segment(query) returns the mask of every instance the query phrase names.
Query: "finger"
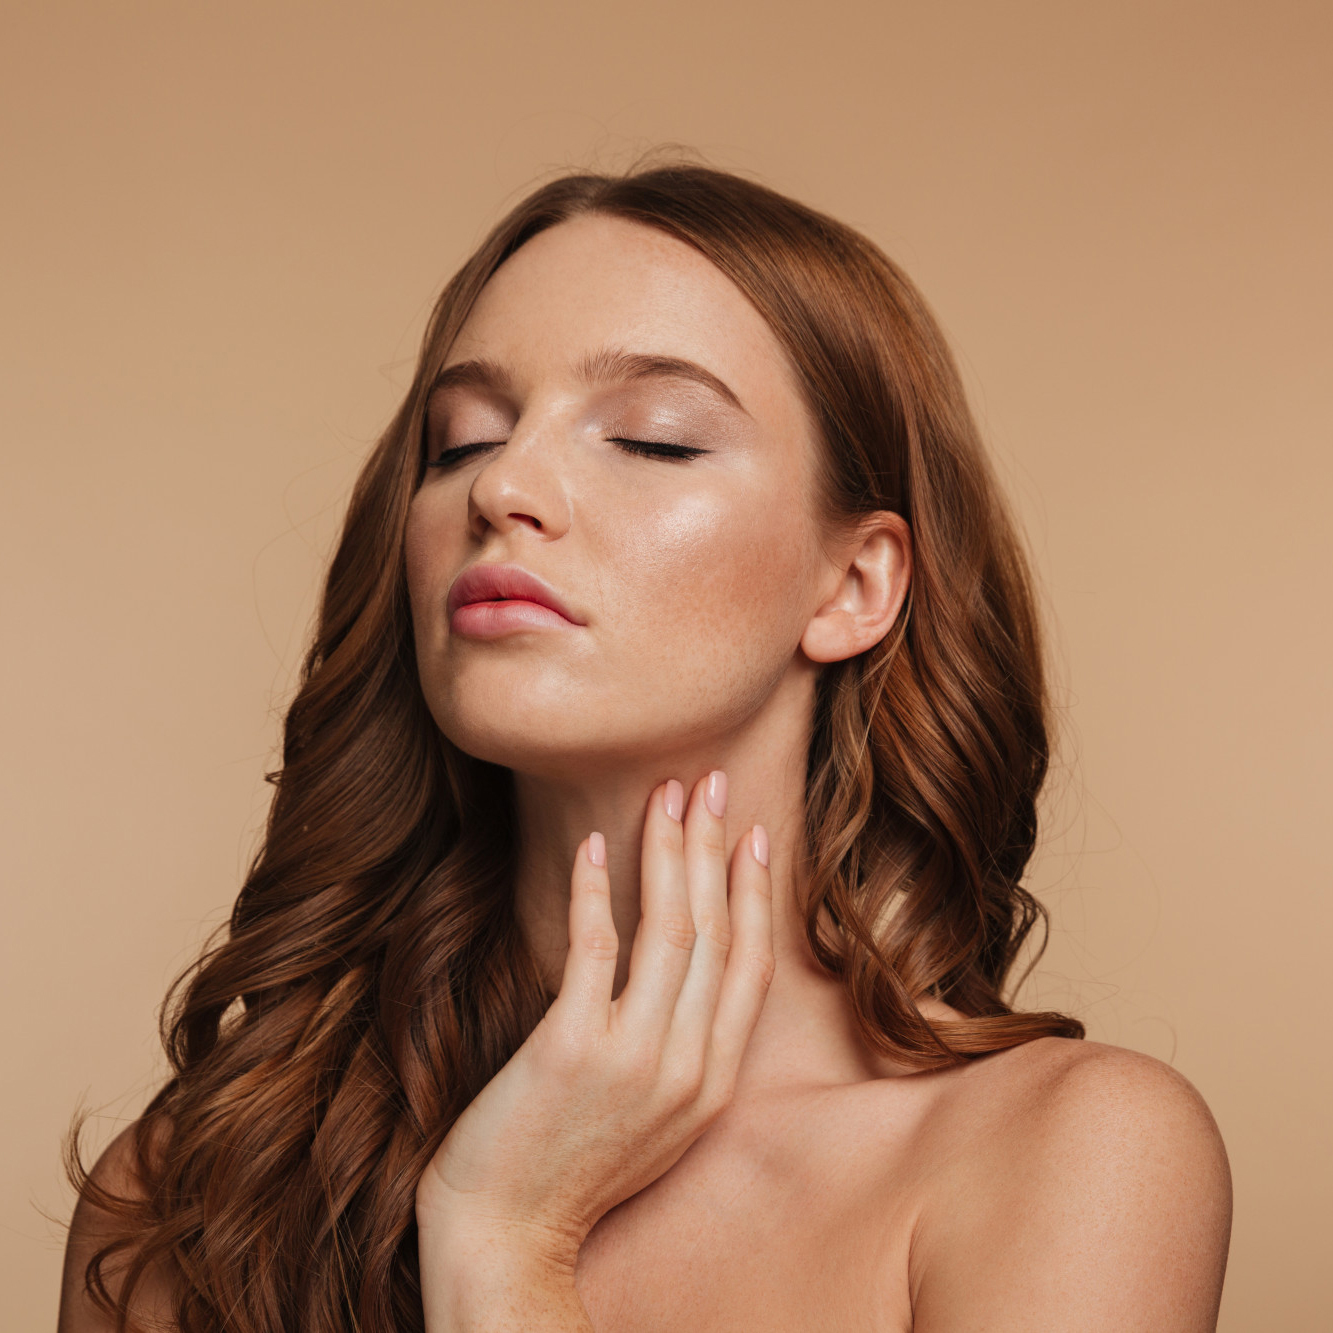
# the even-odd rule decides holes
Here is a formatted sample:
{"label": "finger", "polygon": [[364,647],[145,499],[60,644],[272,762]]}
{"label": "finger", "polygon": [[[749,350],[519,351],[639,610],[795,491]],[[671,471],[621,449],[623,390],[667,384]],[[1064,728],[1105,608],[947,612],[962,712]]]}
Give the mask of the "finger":
{"label": "finger", "polygon": [[576,1023],[604,1031],[608,1023],[619,943],[611,908],[610,887],[604,836],[596,831],[580,844],[572,873],[569,913],[569,942],[559,994],[552,1006]]}
{"label": "finger", "polygon": [[653,791],[645,819],[641,857],[640,917],[632,946],[628,980],[616,1003],[616,1018],[634,1029],[639,1040],[662,1043],[669,1028],[676,999],[689,966],[695,936],[683,856],[683,789],[674,778]]}
{"label": "finger", "polygon": [[685,864],[696,937],[688,971],[676,1003],[667,1056],[678,1055],[684,1063],[692,1059],[702,1068],[706,1057],[709,1038],[732,939],[728,892],[725,822],[727,783],[725,772],[716,769],[698,782],[693,790],[684,825]]}
{"label": "finger", "polygon": [[712,1028],[711,1061],[707,1076],[710,1084],[718,1083],[729,1092],[764,1003],[774,972],[772,889],[767,832],[758,824],[736,844],[730,865],[732,942]]}

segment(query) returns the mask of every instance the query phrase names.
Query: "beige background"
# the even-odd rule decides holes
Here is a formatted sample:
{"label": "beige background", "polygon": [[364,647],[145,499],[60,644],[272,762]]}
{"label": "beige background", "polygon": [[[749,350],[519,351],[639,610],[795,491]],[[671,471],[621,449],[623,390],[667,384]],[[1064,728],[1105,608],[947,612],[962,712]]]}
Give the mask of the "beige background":
{"label": "beige background", "polygon": [[1169,1059],[1204,1092],[1230,1146],[1238,1203],[1222,1328],[1299,1331],[1330,1327],[1329,867],[1328,536],[1333,205],[1332,10],[1324,3],[734,3],[523,5],[4,5],[0,238],[3,449],[4,1043],[3,1326],[50,1326],[62,1239],[58,1139],[79,1099],[100,1108],[98,1142],[139,1107],[161,1072],[152,1017],[167,982],[229,906],[264,811],[266,768],[324,559],[356,465],[399,397],[431,297],[501,207],[540,174],[569,163],[619,164],[649,144],[679,140],[847,219],[883,244],[921,283],[958,347],[978,411],[1026,522],[1054,621],[1064,739],[1062,783],[1036,879],[1055,912],[1055,937],[1032,993],[1084,1016],[1093,1035]]}

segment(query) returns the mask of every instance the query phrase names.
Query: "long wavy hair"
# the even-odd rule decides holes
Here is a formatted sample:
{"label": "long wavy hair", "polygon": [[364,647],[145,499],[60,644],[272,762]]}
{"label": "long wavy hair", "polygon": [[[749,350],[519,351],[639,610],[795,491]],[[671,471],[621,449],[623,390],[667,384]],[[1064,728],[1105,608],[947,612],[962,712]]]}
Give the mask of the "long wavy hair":
{"label": "long wavy hair", "polygon": [[[894,631],[860,656],[825,667],[818,681],[806,780],[805,929],[816,960],[844,985],[862,1035],[875,1049],[917,1068],[942,1066],[1050,1035],[1082,1037],[1082,1025],[1056,1013],[1014,1013],[1004,998],[1007,975],[1043,911],[1020,883],[1038,832],[1035,803],[1049,763],[1042,653],[1028,570],[941,332],[914,285],[876,246],[846,226],[757,184],[707,167],[677,163],[618,175],[574,174],[537,188],[497,225],[444,290],[429,321],[413,383],[357,480],[286,729],[265,838],[232,911],[228,933],[175,984],[162,1013],[172,1076],[133,1127],[133,1189],[124,1197],[87,1178],[72,1136],[69,1156],[77,1184],[120,1228],[87,1265],[87,1291],[123,1328],[147,1272],[168,1271],[181,1331],[402,1333],[423,1326],[413,1202],[419,1176],[455,1119],[526,1038],[551,1002],[511,909],[515,838],[510,771],[463,754],[433,725],[418,679],[404,573],[404,527],[422,472],[423,412],[430,387],[485,282],[531,236],[582,213],[602,213],[656,228],[697,249],[730,278],[765,318],[789,356],[821,432],[820,505],[831,524],[884,508],[901,514],[914,533],[914,578]],[[962,1019],[928,1022],[914,1000],[926,994],[948,1002]]]}

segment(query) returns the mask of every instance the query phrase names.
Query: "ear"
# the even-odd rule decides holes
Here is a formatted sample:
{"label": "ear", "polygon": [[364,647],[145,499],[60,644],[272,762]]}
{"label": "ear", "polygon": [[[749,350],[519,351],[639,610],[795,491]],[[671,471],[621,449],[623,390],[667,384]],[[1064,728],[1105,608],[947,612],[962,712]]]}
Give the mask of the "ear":
{"label": "ear", "polygon": [[891,630],[905,599],[912,572],[912,541],[910,527],[900,515],[887,511],[878,511],[858,521],[852,534],[838,545],[828,573],[832,591],[808,623],[799,645],[810,660],[825,663],[851,658],[880,642]]}

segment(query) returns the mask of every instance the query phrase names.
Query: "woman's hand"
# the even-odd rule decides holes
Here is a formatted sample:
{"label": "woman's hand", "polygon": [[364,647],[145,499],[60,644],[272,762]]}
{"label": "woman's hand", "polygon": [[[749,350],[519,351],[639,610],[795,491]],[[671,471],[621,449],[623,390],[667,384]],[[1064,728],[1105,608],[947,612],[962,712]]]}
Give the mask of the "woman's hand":
{"label": "woman's hand", "polygon": [[674,780],[653,790],[642,845],[641,918],[634,937],[628,981],[619,997],[611,999],[618,952],[604,842],[596,832],[580,845],[573,870],[569,918],[569,950],[558,996],[528,1039],[454,1124],[423,1176],[417,1194],[424,1285],[430,1286],[435,1247],[494,1248],[572,1273],[579,1247],[599,1217],[668,1170],[731,1099],[738,1068],[765,999],[774,968],[767,835],[760,825],[738,841],[728,870],[724,843],[725,775],[715,772],[697,782],[682,820],[683,790]]}

